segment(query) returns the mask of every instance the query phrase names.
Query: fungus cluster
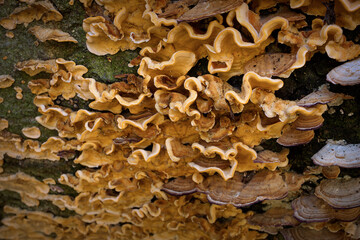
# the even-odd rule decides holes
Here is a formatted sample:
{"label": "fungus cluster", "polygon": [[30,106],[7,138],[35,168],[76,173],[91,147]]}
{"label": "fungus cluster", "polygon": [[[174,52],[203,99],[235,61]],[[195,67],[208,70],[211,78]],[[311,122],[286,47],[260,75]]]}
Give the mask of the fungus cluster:
{"label": "fungus cluster", "polygon": [[[118,82],[107,84],[85,76],[88,70],[85,66],[61,58],[45,60],[30,59],[16,63],[16,69],[34,77],[27,85],[35,97],[33,101],[40,115],[35,120],[45,128],[56,130],[58,134],[41,143],[35,139],[41,136],[39,128],[34,127],[21,129],[25,139],[6,130],[9,122],[0,118],[0,157],[6,155],[19,159],[27,158],[72,161],[85,167],[74,174],[63,174],[56,181],[77,191],[75,198],[62,194],[62,189],[51,179],[40,180],[22,172],[0,175],[0,190],[10,190],[20,194],[22,202],[28,206],[38,206],[40,200],[45,200],[60,208],[74,211],[76,216],[60,217],[39,211],[30,211],[8,206],[3,209],[8,216],[1,221],[0,234],[4,239],[22,238],[47,239],[53,233],[60,239],[106,238],[120,239],[264,239],[269,234],[282,233],[286,239],[339,239],[360,237],[356,220],[360,214],[359,178],[338,178],[340,168],[360,167],[360,144],[330,142],[312,157],[315,164],[323,166],[316,170],[300,173],[289,170],[288,148],[275,152],[262,146],[266,140],[273,139],[284,148],[309,143],[315,136],[314,130],[321,127],[328,104],[338,105],[350,96],[329,91],[326,84],[296,101],[281,99],[275,93],[284,86],[284,79],[303,66],[318,52],[326,54],[330,58],[346,63],[329,72],[326,79],[334,84],[350,85],[359,83],[359,64],[360,46],[346,38],[342,28],[353,30],[360,22],[360,5],[353,1],[336,0],[332,10],[336,16],[335,22],[331,22],[326,6],[317,1],[265,1],[215,0],[211,1],[99,0],[80,0],[89,15],[83,21],[87,50],[96,55],[115,54],[119,51],[140,49],[139,54],[129,65],[138,67],[137,74],[120,73]],[[48,1],[28,1],[27,6],[15,9],[9,17],[0,20],[0,24],[7,29],[13,29],[19,24],[41,19],[45,22],[62,20],[61,13]],[[37,26],[28,30],[42,42],[48,40],[77,42],[73,37],[61,31]],[[69,100],[77,97],[89,102],[87,109],[75,110],[55,103],[59,97]],[[269,207],[262,214],[240,209],[265,200]],[[207,74],[190,74],[200,59],[208,59]],[[0,87],[10,87],[15,79],[3,74],[0,78]],[[305,193],[301,187],[306,182],[318,185],[314,193]],[[237,88],[226,81],[235,76],[239,82]],[[37,78],[38,73],[47,73],[50,78]],[[284,46],[269,52],[274,43]],[[320,172],[330,179],[321,179]]]}

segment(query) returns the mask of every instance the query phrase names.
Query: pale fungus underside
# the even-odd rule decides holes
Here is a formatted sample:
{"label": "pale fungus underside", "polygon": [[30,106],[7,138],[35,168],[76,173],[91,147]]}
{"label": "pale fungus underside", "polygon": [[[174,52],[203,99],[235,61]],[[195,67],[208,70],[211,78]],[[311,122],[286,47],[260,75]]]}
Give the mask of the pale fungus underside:
{"label": "pale fungus underside", "polygon": [[359,217],[360,213],[359,147],[360,137],[359,63],[360,47],[359,41],[360,5],[356,1],[340,0],[330,1],[196,0],[137,0],[131,1],[97,0],[64,1],[57,0],[0,1],[0,127],[0,239],[212,239],[360,239]]}

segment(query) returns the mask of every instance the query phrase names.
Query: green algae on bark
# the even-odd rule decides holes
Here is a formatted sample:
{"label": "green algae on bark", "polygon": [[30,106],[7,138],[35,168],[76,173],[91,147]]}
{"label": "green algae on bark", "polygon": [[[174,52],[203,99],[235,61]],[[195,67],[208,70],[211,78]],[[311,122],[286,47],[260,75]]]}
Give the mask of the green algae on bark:
{"label": "green algae on bark", "polygon": [[[85,76],[94,78],[98,81],[107,82],[112,82],[116,81],[115,75],[122,73],[135,73],[137,69],[128,67],[128,63],[139,54],[137,51],[130,51],[120,52],[111,56],[97,56],[89,52],[86,47],[86,40],[85,33],[82,28],[82,20],[86,17],[86,13],[79,1],[75,1],[74,5],[70,5],[68,1],[57,0],[52,2],[57,9],[63,14],[63,20],[59,22],[52,21],[45,24],[41,21],[36,21],[32,22],[26,27],[23,25],[19,25],[12,31],[15,37],[11,39],[5,36],[8,31],[0,26],[0,63],[1,61],[0,75],[8,74],[14,78],[15,82],[12,87],[5,89],[0,89],[0,97],[4,97],[4,102],[0,104],[0,116],[9,121],[9,131],[21,135],[21,129],[24,127],[36,126],[40,128],[42,134],[39,140],[43,142],[49,137],[56,135],[56,131],[49,130],[43,127],[35,121],[35,117],[39,115],[36,107],[32,102],[34,96],[26,84],[32,79],[44,77],[45,74],[41,74],[31,77],[23,72],[16,71],[15,66],[16,62],[25,61],[31,59],[39,59],[44,60],[56,58],[62,58],[73,61],[78,65],[84,65],[89,69]],[[43,43],[39,43],[35,37],[27,30],[35,25],[39,25],[64,30],[80,42],[78,44],[72,43],[61,43],[53,41],[47,41]],[[16,7],[24,4],[14,1],[6,1],[0,8],[0,19],[9,15]],[[15,98],[15,92],[13,87],[18,86],[23,89],[23,99],[19,100]]]}

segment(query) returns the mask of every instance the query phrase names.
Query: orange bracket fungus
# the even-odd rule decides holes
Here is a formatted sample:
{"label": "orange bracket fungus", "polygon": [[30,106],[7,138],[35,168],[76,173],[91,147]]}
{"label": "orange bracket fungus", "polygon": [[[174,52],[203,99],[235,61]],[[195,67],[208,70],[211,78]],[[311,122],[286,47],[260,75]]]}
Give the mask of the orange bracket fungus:
{"label": "orange bracket fungus", "polygon": [[7,88],[11,86],[15,81],[14,78],[9,75],[0,75],[0,88]]}
{"label": "orange bracket fungus", "polygon": [[50,1],[45,0],[41,1],[35,2],[30,0],[28,5],[24,7],[19,7],[14,10],[7,18],[2,18],[0,21],[0,25],[5,28],[9,30],[15,29],[17,24],[24,24],[26,25],[35,20],[42,19],[45,23],[49,21],[60,21],[63,17],[61,13],[56,9]]}
{"label": "orange bracket fungus", "polygon": [[[345,86],[359,84],[360,49],[358,31],[360,8],[358,1],[342,0],[327,1],[199,0],[137,0],[125,1],[107,0],[53,1],[21,0],[8,14],[0,19],[0,25],[7,30],[14,29],[15,37],[8,32],[6,41],[18,41],[21,29],[33,39],[37,37],[37,54],[27,59],[17,55],[13,72],[0,75],[1,94],[11,90],[10,100],[17,98],[17,103],[27,104],[25,115],[37,108],[36,117],[18,129],[11,112],[1,111],[0,126],[0,189],[15,192],[20,196],[17,204],[0,201],[4,206],[1,213],[0,239],[267,239],[269,234],[283,234],[285,239],[344,239],[359,236],[360,181],[351,168],[360,168],[360,147],[355,141],[324,141],[328,138],[339,139],[331,124],[358,117],[358,112],[349,113],[340,108],[335,110],[345,114],[331,116],[328,106],[336,108],[346,100],[351,106],[358,98],[340,93],[345,87],[331,85],[325,81]],[[48,51],[47,47],[69,46],[89,52],[72,55],[65,51]],[[83,6],[81,13],[73,19],[83,19],[70,27],[62,24],[68,20],[73,8]],[[307,67],[321,57],[330,66]],[[27,168],[29,162],[41,167],[39,173]],[[53,165],[66,166],[65,170],[46,168]],[[3,106],[10,106],[2,95]],[[358,127],[356,121],[349,121],[351,126]],[[301,161],[296,157],[302,150]],[[19,23],[26,26],[15,29]]]}

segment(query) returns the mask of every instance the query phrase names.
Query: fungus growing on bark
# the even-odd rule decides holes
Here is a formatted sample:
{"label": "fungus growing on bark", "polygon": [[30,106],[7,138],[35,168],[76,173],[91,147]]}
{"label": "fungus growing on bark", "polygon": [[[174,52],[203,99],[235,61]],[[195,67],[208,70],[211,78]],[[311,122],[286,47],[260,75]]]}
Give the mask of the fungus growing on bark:
{"label": "fungus growing on bark", "polygon": [[290,228],[281,230],[281,234],[283,235],[286,240],[294,240],[309,239],[330,240],[339,240],[344,239],[346,235],[344,231],[332,232],[326,229],[323,229],[319,231],[299,226],[298,227]]}
{"label": "fungus growing on bark", "polygon": [[257,73],[258,75],[263,76],[269,77],[274,76],[278,76],[282,73],[286,71],[292,66],[296,59],[296,56],[292,54],[282,53],[271,53],[267,54],[264,54],[256,56],[244,65],[244,72],[247,72],[252,71]]}
{"label": "fungus growing on bark", "polygon": [[302,196],[292,201],[292,207],[294,210],[294,216],[299,220],[303,222],[327,222],[331,220],[336,219],[342,221],[352,221],[356,219],[360,214],[360,207],[353,208],[347,209],[334,209],[323,200],[313,195],[307,196]]}
{"label": "fungus growing on bark", "polygon": [[237,207],[247,206],[266,199],[280,199],[285,197],[289,191],[293,191],[300,187],[304,179],[300,178],[296,180],[296,184],[291,182],[291,176],[287,176],[288,182],[282,178],[279,172],[273,172],[264,170],[255,174],[251,174],[248,178],[246,173],[244,174],[236,173],[233,178],[225,181],[219,176],[215,175],[205,178],[203,182],[199,184],[197,184],[190,179],[181,177],[167,183],[163,185],[163,190],[168,193],[176,195],[182,195],[196,192],[205,193],[209,201],[210,202],[216,204],[231,204]]}
{"label": "fungus growing on bark", "polygon": [[34,206],[39,205],[39,200],[45,199],[49,191],[48,185],[41,182],[37,180],[33,177],[21,172],[19,172],[13,175],[1,175],[0,180],[0,190],[8,190],[17,192],[20,195],[22,202],[29,206]]}
{"label": "fungus growing on bark", "polygon": [[4,129],[8,128],[9,124],[7,120],[3,118],[0,118],[0,131],[4,130]]}
{"label": "fungus growing on bark", "polygon": [[327,75],[327,81],[328,81],[334,84],[338,84],[346,86],[351,85],[359,84],[360,82],[360,58],[357,58],[357,59],[350,61],[339,66],[331,70]]}
{"label": "fungus growing on bark", "polygon": [[11,86],[15,81],[10,75],[0,75],[0,88],[7,88]]}
{"label": "fungus growing on bark", "polygon": [[261,231],[264,231],[274,235],[278,233],[279,230],[283,229],[283,226],[295,226],[301,223],[293,216],[294,212],[292,209],[288,209],[279,207],[274,207],[269,209],[264,213],[259,214],[255,214],[248,219],[249,223],[249,224],[259,226]]}
{"label": "fungus growing on bark", "polygon": [[341,172],[340,167],[332,165],[330,166],[326,166],[321,168],[321,171],[324,176],[328,179],[335,179],[339,176],[340,172]]}
{"label": "fungus growing on bark", "polygon": [[[32,206],[43,200],[58,207],[61,211],[70,210],[76,216],[63,218],[46,213],[5,207],[4,212],[14,215],[4,217],[0,235],[6,238],[46,238],[55,233],[57,238],[179,239],[265,239],[266,233],[275,234],[281,229],[285,235],[298,239],[344,238],[345,231],[357,237],[357,223],[338,222],[352,220],[359,215],[358,178],[339,178],[340,166],[357,166],[357,144],[339,145],[331,147],[332,166],[309,170],[302,174],[291,172],[298,169],[287,149],[275,153],[266,140],[273,139],[285,146],[304,144],[310,141],[324,122],[327,104],[338,105],[342,100],[352,98],[343,94],[331,92],[324,86],[297,101],[279,99],[277,91],[291,82],[272,77],[288,78],[295,69],[302,68],[317,52],[324,53],[337,61],[347,61],[358,57],[360,49],[353,36],[342,28],[357,25],[358,5],[349,1],[337,0],[334,9],[336,16],[335,24],[325,24],[323,20],[326,10],[322,3],[314,1],[245,1],[199,0],[162,1],[146,0],[127,1],[105,0],[81,0],[89,16],[82,21],[88,50],[97,55],[115,54],[119,51],[139,49],[138,56],[131,64],[138,65],[137,74],[130,74],[120,68],[114,73],[115,83],[103,76],[97,80],[93,70],[99,68],[96,60],[89,68],[61,58],[47,60],[21,59],[15,68],[32,76],[43,73],[28,82],[39,115],[34,119],[45,128],[53,130],[58,136],[51,137],[42,143],[7,132],[7,121],[0,121],[0,157],[9,162],[14,158],[24,161],[28,158],[53,160],[68,164],[57,181],[53,175],[40,181],[22,173],[0,175],[0,188],[19,192],[24,202]],[[21,14],[36,11],[36,15],[24,20],[16,13],[0,21],[14,27],[18,23],[42,18],[46,21],[57,14],[52,10],[42,12],[38,6],[49,1],[22,1],[29,5]],[[22,129],[25,137],[34,138],[41,136],[38,129]],[[323,180],[316,188],[315,194],[293,200],[311,189],[318,181]],[[323,221],[319,223],[303,223],[298,227],[283,230],[283,226],[294,226],[300,224],[296,217],[301,221]],[[207,60],[208,75],[197,68]],[[245,213],[240,209],[261,201],[262,205],[251,206]],[[325,156],[321,149],[312,159]],[[30,32],[45,31],[39,27],[33,27]],[[121,54],[107,60],[113,63]],[[264,213],[252,212],[263,207]],[[79,97],[82,105],[74,106]],[[8,77],[5,86],[12,85]],[[350,73],[358,68],[350,66]],[[69,195],[69,187],[76,191]],[[309,17],[310,13],[321,17]],[[315,74],[323,75],[319,69]],[[295,211],[290,209],[291,201]]]}
{"label": "fungus growing on bark", "polygon": [[22,129],[22,133],[27,137],[29,138],[36,139],[40,137],[41,133],[39,128],[37,127],[27,127],[29,128],[24,128]]}
{"label": "fungus growing on bark", "polygon": [[326,179],[321,181],[320,185],[316,187],[315,192],[316,196],[322,199],[326,202],[331,206],[335,208],[354,208],[360,206],[360,196],[359,198],[360,193],[359,189],[360,187],[360,183],[359,178],[352,178],[348,179],[340,178],[335,179]]}
{"label": "fungus growing on bark", "polygon": [[237,7],[242,4],[242,0],[230,0],[232,1],[224,0],[216,0],[208,1],[200,0],[193,8],[187,11],[176,19],[179,21],[187,21],[191,22],[193,21],[197,21],[227,12]]}
{"label": "fungus growing on bark", "polygon": [[314,115],[308,116],[304,115],[300,115],[297,119],[293,124],[296,130],[304,131],[311,130],[315,130],[321,127],[324,121],[324,118],[321,116],[316,116],[318,115],[312,116]]}
{"label": "fungus growing on bark", "polygon": [[23,98],[22,89],[21,87],[15,86],[14,89],[16,92],[16,97],[19,101],[20,100]]}
{"label": "fungus growing on bark", "polygon": [[303,130],[297,130],[296,126],[292,125],[293,126],[288,126],[288,128],[283,129],[283,134],[277,139],[277,143],[278,143],[283,146],[288,147],[302,145],[308,143],[314,138],[315,134],[313,130],[301,131]]}
{"label": "fungus growing on bark", "polygon": [[8,17],[0,20],[0,25],[5,28],[9,30],[15,29],[17,25],[22,23],[26,25],[33,21],[42,19],[45,23],[49,21],[58,21],[62,20],[63,16],[52,4],[52,3],[47,0],[44,1],[32,2],[27,5],[28,6],[23,7],[19,7],[14,10]]}
{"label": "fungus growing on bark", "polygon": [[315,164],[323,166],[329,166],[334,165],[346,168],[355,168],[360,167],[360,144],[347,144],[343,141],[334,141],[328,140],[327,144],[315,154],[312,156],[312,160],[313,160]]}

